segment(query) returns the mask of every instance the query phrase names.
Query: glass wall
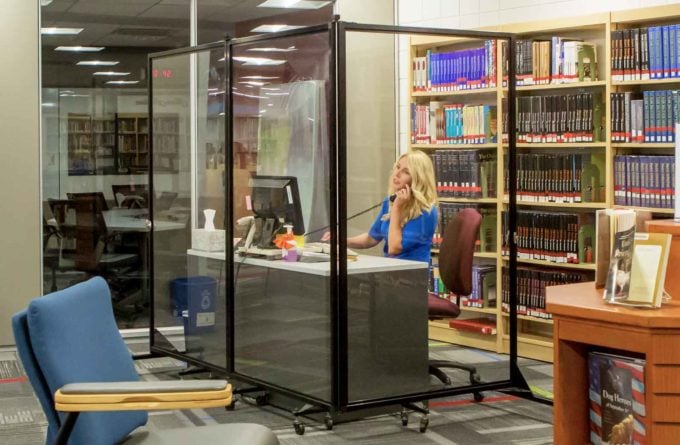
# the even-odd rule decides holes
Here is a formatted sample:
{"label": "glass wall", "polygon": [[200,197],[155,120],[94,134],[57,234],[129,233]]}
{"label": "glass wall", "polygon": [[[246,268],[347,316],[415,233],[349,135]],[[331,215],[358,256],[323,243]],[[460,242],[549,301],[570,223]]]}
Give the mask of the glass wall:
{"label": "glass wall", "polygon": [[[254,29],[261,25],[297,26],[328,21],[332,14],[333,1],[305,2],[311,9],[285,7],[288,2],[203,0],[171,1],[126,0],[122,6],[119,0],[55,0],[41,2],[42,44],[42,89],[43,224],[44,292],[61,289],[95,275],[105,276],[111,287],[117,319],[122,328],[148,327],[149,285],[148,173],[150,162],[148,147],[148,84],[149,78],[179,82],[183,73],[173,66],[148,71],[147,54],[188,46],[190,41],[190,8],[194,1],[199,14],[197,28],[199,43],[221,40],[228,34],[234,36],[268,31]],[[158,116],[157,133],[163,152],[155,151],[155,198],[173,207],[188,207],[188,184],[183,184],[181,177],[187,161],[180,156],[182,146],[191,133],[179,102],[163,104],[164,116]],[[216,84],[205,98],[204,118],[193,131],[203,139],[195,142],[201,148],[198,160],[209,168],[199,187],[209,192],[201,196],[201,205],[215,207],[222,198],[222,165],[224,161],[223,127],[220,121],[222,86]],[[239,142],[240,162],[246,166],[253,161],[248,153],[255,148],[254,140],[243,140]],[[210,76],[211,82],[220,82],[214,71]],[[183,232],[189,233],[188,221]],[[224,217],[219,212],[216,221]]]}

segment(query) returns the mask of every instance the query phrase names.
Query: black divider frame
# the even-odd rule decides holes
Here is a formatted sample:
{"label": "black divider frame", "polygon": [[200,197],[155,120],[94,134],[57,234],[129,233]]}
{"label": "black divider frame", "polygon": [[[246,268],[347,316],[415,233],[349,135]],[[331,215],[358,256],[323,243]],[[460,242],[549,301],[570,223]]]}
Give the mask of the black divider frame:
{"label": "black divider frame", "polygon": [[[148,95],[149,169],[148,173],[149,195],[149,219],[151,223],[151,235],[148,243],[149,249],[147,253],[149,260],[149,291],[150,295],[149,308],[149,330],[150,356],[169,356],[194,365],[201,369],[211,370],[220,373],[225,373],[223,368],[207,362],[186,355],[176,349],[155,326],[155,287],[154,272],[155,268],[154,259],[154,233],[153,229],[154,217],[154,172],[153,101],[153,74],[154,60],[186,54],[187,55],[226,47],[224,40],[191,47],[183,48],[148,54]],[[157,341],[156,335],[161,340]]]}
{"label": "black divider frame", "polygon": [[[269,391],[273,391],[332,412],[340,412],[410,403],[483,391],[499,391],[546,404],[552,404],[551,400],[536,396],[531,391],[517,363],[517,287],[516,270],[517,266],[516,225],[516,128],[515,36],[511,33],[363,24],[343,22],[337,18],[331,23],[283,32],[226,40],[220,43],[153,54],[149,56],[150,73],[154,58],[211,49],[220,44],[224,45],[226,70],[225,109],[226,159],[233,159],[233,110],[231,48],[236,45],[262,41],[275,41],[280,38],[324,32],[328,32],[331,52],[329,72],[331,84],[329,110],[330,203],[336,205],[330,205],[331,246],[339,246],[331,251],[331,403],[236,372],[234,368],[234,284],[233,280],[234,250],[231,240],[234,234],[232,224],[226,224],[226,256],[227,336],[226,340],[227,369],[186,356],[170,347],[154,343],[153,301],[151,301],[150,338],[152,352],[177,358],[202,367],[219,372]],[[509,260],[510,276],[509,290],[510,314],[510,379],[370,400],[348,401],[348,367],[346,221],[347,213],[346,191],[347,126],[346,113],[346,36],[348,32],[426,35],[504,40],[508,42],[509,65],[508,70],[509,195],[508,224],[511,235],[508,241],[510,254]],[[226,168],[226,220],[233,220],[233,202],[229,199],[233,191],[233,179],[231,168]],[[153,78],[149,76],[149,108],[152,116]],[[153,164],[151,164],[149,183],[153,191]],[[154,138],[150,119],[150,142]],[[151,269],[153,272],[153,255],[151,255]]]}

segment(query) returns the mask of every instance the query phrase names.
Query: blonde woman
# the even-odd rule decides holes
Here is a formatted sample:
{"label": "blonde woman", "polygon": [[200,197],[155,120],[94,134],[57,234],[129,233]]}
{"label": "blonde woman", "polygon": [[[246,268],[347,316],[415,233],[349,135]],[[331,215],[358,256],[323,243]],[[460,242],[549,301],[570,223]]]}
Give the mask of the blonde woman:
{"label": "blonde woman", "polygon": [[[372,247],[385,240],[383,249],[385,256],[418,261],[429,262],[432,240],[437,224],[437,199],[433,165],[428,155],[418,150],[403,155],[395,162],[388,189],[389,196],[384,199],[380,213],[368,232],[347,239],[347,247],[360,249]],[[394,197],[392,203],[390,197]]]}

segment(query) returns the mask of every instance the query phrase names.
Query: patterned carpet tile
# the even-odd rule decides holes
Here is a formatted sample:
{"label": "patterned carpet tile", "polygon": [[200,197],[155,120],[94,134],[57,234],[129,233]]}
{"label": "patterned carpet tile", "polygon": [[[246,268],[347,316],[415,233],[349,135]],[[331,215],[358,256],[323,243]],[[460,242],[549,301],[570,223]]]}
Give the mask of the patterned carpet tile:
{"label": "patterned carpet tile", "polygon": [[[146,428],[164,430],[173,428],[208,425],[217,423],[250,422],[266,425],[276,433],[283,445],[330,445],[356,443],[367,445],[437,444],[442,445],[480,445],[489,444],[540,445],[552,443],[552,409],[537,403],[499,393],[486,393],[484,403],[475,403],[470,395],[430,401],[429,427],[425,433],[419,433],[421,414],[410,413],[408,426],[403,426],[398,412],[334,425],[333,430],[328,431],[322,422],[305,418],[306,431],[303,436],[296,435],[292,425],[293,417],[290,412],[271,406],[256,406],[251,399],[242,398],[232,412],[222,408],[173,411],[151,412]],[[44,443],[46,420],[39,404],[32,391],[14,351],[0,350],[0,442],[4,445],[30,445]],[[476,365],[482,376],[488,379],[508,378],[508,361],[506,356],[442,344],[431,347],[431,354],[438,359],[453,360]],[[179,372],[188,368],[184,362],[167,357],[135,361],[135,367],[144,380],[159,380],[176,379]],[[552,395],[552,365],[530,360],[520,360],[519,365],[528,383],[542,395]],[[452,378],[466,383],[466,374],[450,370]],[[138,344],[134,346],[136,352],[143,352]],[[206,378],[205,374],[197,374],[195,378]],[[433,379],[433,385],[442,385]]]}

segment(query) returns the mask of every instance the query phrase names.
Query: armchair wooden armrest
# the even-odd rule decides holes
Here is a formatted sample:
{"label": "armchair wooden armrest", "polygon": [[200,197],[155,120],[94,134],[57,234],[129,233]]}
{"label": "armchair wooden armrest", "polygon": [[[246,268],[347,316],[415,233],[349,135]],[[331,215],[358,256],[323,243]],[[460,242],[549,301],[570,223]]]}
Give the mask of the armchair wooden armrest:
{"label": "armchair wooden armrest", "polygon": [[230,405],[232,400],[232,387],[225,380],[194,380],[190,381],[144,382],[139,381],[129,382],[74,383],[65,385],[54,393],[55,407],[57,411],[66,412],[108,411],[149,410],[164,410],[219,407]]}

